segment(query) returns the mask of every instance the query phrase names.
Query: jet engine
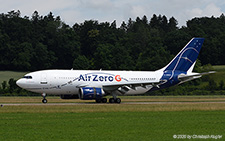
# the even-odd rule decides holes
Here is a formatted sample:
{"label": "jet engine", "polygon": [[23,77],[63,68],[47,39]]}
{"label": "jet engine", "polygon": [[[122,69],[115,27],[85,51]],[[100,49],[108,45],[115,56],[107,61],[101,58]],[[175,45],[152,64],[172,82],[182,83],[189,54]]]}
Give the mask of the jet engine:
{"label": "jet engine", "polygon": [[83,100],[92,100],[101,99],[104,94],[105,96],[105,93],[102,88],[88,87],[82,87],[84,88],[80,88],[79,91],[79,98]]}

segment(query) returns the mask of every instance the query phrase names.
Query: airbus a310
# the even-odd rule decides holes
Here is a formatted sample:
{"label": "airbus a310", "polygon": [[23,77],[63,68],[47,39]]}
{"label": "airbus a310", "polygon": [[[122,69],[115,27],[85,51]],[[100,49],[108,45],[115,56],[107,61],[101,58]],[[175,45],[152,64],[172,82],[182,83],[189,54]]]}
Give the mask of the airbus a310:
{"label": "airbus a310", "polygon": [[165,88],[183,83],[200,77],[205,74],[215,73],[214,72],[198,73],[192,72],[201,48],[203,44],[204,40],[203,38],[192,38],[187,44],[172,60],[170,63],[161,69],[154,71],[120,71],[86,70],[45,70],[33,72],[27,74],[16,82],[18,86],[22,88],[32,92],[41,93],[43,97],[42,103],[47,103],[46,94],[51,95],[60,95],[62,99],[71,99],[92,100],[96,100],[97,103],[106,103],[108,99],[104,97],[111,94],[112,98],[109,99],[109,103],[120,103],[121,99],[116,97],[119,95],[133,95],[142,94],[148,92]]}

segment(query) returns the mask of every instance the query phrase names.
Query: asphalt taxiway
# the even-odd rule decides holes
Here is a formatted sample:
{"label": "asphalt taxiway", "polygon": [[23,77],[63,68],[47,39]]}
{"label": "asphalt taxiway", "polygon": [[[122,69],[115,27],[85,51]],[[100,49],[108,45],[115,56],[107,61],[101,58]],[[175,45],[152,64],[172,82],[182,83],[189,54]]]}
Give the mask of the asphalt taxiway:
{"label": "asphalt taxiway", "polygon": [[[56,105],[58,106],[71,105],[105,105],[109,104],[114,105],[112,104],[116,105],[120,105],[115,103],[99,103],[91,102],[87,102],[85,103],[45,103],[47,104],[39,103],[5,103],[1,104],[0,103],[1,107],[8,106],[52,106]],[[225,104],[225,101],[218,101],[214,102],[209,101],[201,102],[203,101],[198,101],[196,102],[121,102],[120,104],[125,105],[123,104],[128,105],[143,105],[143,104],[147,105],[150,104],[148,105],[157,104],[195,104],[212,103]]]}

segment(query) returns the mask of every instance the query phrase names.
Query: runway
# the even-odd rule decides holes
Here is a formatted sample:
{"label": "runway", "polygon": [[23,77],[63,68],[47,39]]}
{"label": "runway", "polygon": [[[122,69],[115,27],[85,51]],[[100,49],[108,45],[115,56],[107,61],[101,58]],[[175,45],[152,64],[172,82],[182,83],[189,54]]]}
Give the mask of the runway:
{"label": "runway", "polygon": [[177,104],[211,104],[209,103],[213,104],[217,103],[218,104],[225,104],[225,101],[209,101],[201,102],[203,101],[199,101],[195,102],[121,102],[120,104],[114,103],[97,103],[93,102],[79,103],[45,103],[47,104],[41,103],[5,103],[1,104],[0,103],[1,107],[8,106],[62,106],[71,105],[69,106],[74,105],[153,105],[157,104],[155,105],[162,104],[160,105],[167,104],[172,104],[170,105]]}

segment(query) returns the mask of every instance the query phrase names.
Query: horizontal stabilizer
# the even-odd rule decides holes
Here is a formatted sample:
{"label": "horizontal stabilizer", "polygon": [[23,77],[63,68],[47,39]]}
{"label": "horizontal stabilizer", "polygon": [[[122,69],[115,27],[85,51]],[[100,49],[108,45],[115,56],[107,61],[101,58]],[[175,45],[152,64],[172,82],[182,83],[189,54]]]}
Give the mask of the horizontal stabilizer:
{"label": "horizontal stabilizer", "polygon": [[206,75],[211,74],[216,72],[214,71],[209,71],[211,72],[198,73],[194,73],[189,75],[181,74],[178,76],[178,78],[181,82],[181,83],[189,81],[195,79],[199,78],[203,75]]}

